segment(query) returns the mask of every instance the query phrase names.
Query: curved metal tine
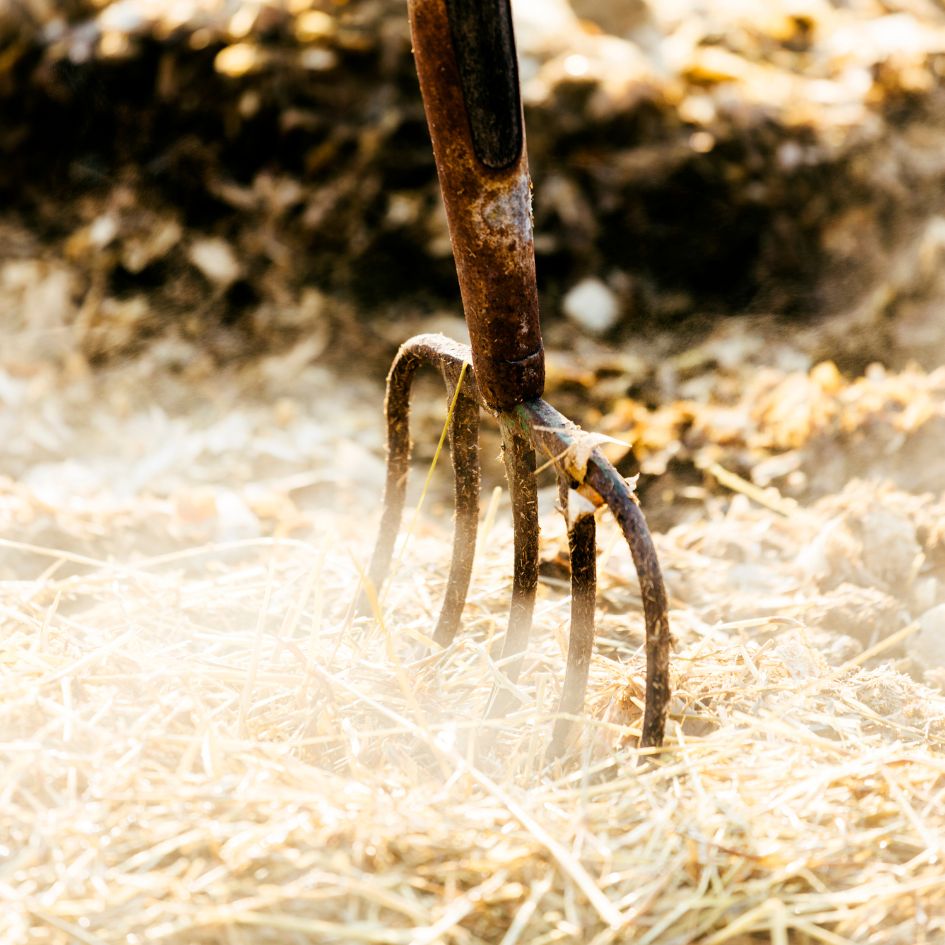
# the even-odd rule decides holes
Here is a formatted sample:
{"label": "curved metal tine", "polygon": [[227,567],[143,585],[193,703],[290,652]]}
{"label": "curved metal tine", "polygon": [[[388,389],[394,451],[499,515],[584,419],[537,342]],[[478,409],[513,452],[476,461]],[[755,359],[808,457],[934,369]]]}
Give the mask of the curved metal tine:
{"label": "curved metal tine", "polygon": [[[426,359],[423,353],[414,347],[411,340],[402,345],[391,366],[387,379],[385,399],[385,412],[387,431],[387,463],[382,515],[368,571],[368,577],[375,595],[379,595],[389,570],[405,502],[411,447],[409,428],[409,400],[412,383],[418,369]],[[355,611],[361,617],[371,612],[371,599],[366,589],[362,589]]]}
{"label": "curved metal tine", "polygon": [[559,471],[559,501],[568,529],[571,588],[570,624],[566,671],[551,742],[545,758],[550,761],[560,757],[568,747],[574,728],[574,721],[566,716],[578,715],[583,711],[595,633],[596,577],[596,524],[593,505],[570,488],[569,476]]}
{"label": "curved metal tine", "polygon": [[[449,427],[450,447],[454,476],[455,509],[453,542],[451,564],[443,601],[433,640],[444,647],[449,646],[458,631],[468,592],[475,557],[479,512],[480,486],[479,437],[480,408],[478,402],[459,392]],[[448,395],[452,396],[455,389],[444,371]]]}
{"label": "curved metal tine", "polygon": [[[513,589],[507,630],[502,652],[502,658],[505,676],[514,685],[521,671],[523,655],[531,628],[538,580],[539,542],[539,531],[535,453],[530,442],[514,431],[508,423],[502,423],[503,458],[505,463],[512,505],[514,541],[514,558]],[[493,689],[486,715],[490,719],[504,717],[517,700],[510,688],[498,682]]]}
{"label": "curved metal tine", "polygon": [[640,747],[660,747],[663,741],[671,693],[669,677],[669,655],[672,639],[668,618],[668,602],[656,551],[642,513],[628,484],[612,465],[597,454],[589,461],[585,480],[607,504],[618,523],[629,546],[639,580],[646,628],[646,681],[645,706]]}
{"label": "curved metal tine", "polygon": [[[437,367],[443,375],[449,398],[453,396],[462,374],[465,350],[445,337],[421,334],[402,344],[389,372],[385,402],[388,455],[382,517],[368,575],[377,595],[388,574],[404,508],[410,460],[409,401],[412,384],[418,368],[427,362]],[[451,568],[434,638],[445,647],[451,642],[459,626],[471,576],[478,523],[480,480],[479,451],[479,406],[474,383],[465,377],[450,420],[449,434],[452,462],[454,471],[456,507]],[[357,612],[363,615],[369,612],[371,604],[368,594],[362,590]]]}
{"label": "curved metal tine", "polygon": [[[646,692],[641,747],[656,747],[662,744],[670,699],[669,652],[672,641],[669,625],[667,598],[655,549],[643,515],[627,482],[596,448],[587,448],[582,430],[541,399],[524,403],[505,416],[513,417],[522,432],[527,431],[535,443],[569,474],[594,490],[608,506],[616,519],[629,546],[640,584],[646,630]],[[577,462],[578,453],[583,459],[583,463]]]}

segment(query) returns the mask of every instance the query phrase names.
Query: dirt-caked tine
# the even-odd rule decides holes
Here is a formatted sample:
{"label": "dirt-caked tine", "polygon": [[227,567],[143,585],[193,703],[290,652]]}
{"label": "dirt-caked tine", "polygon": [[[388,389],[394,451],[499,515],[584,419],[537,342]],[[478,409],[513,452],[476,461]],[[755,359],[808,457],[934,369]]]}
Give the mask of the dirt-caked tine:
{"label": "dirt-caked tine", "polygon": [[570,629],[565,675],[548,757],[557,757],[565,751],[574,726],[571,717],[579,714],[583,708],[593,647],[595,626],[596,580],[596,523],[593,504],[570,488],[571,484],[566,473],[559,472],[559,503],[568,528],[569,558],[571,573]]}
{"label": "dirt-caked tine", "polygon": [[[387,463],[381,520],[368,572],[368,578],[375,592],[379,594],[389,571],[405,501],[410,462],[411,444],[409,426],[409,403],[411,386],[417,370],[423,362],[423,358],[412,341],[402,345],[388,372],[385,401]],[[362,591],[358,605],[358,612],[368,614],[371,604],[366,591]]]}
{"label": "dirt-caked tine", "polygon": [[[478,526],[480,489],[479,436],[480,405],[461,391],[456,394],[456,401],[449,425],[450,450],[454,474],[454,494],[455,498],[453,548],[450,568],[442,606],[434,636],[435,642],[447,647],[453,640],[459,628],[471,578],[475,555]],[[454,393],[447,379],[447,395],[451,398]]]}
{"label": "dirt-caked tine", "polygon": [[[536,464],[533,443],[509,425],[502,427],[503,454],[512,505],[514,558],[512,594],[506,635],[501,654],[503,671],[510,684],[517,682],[521,669],[524,651],[531,631],[539,572],[539,536]],[[494,687],[487,711],[487,718],[497,718],[506,715],[514,703],[510,685]]]}

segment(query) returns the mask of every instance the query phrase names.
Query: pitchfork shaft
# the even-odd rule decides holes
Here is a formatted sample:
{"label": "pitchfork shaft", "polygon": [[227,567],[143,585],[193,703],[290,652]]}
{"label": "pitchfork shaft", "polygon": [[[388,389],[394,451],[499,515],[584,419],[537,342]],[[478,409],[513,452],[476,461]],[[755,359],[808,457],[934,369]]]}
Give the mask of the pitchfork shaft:
{"label": "pitchfork shaft", "polygon": [[509,0],[408,0],[415,59],[446,212],[472,351],[472,361],[482,400],[492,410],[503,410],[542,395],[544,384],[544,357],[540,327],[532,226],[531,195]]}

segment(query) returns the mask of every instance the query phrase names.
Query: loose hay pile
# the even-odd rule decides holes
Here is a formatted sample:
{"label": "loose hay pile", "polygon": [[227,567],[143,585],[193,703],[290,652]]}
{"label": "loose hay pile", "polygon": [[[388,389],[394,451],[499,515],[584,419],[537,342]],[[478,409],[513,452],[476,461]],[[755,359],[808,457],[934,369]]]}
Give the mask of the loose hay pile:
{"label": "loose hay pile", "polygon": [[[473,764],[470,749],[494,675],[489,643],[501,639],[510,583],[510,534],[501,503],[478,556],[473,595],[458,643],[438,656],[416,650],[412,638],[429,632],[444,579],[448,523],[435,507],[421,519],[382,607],[383,622],[345,620],[372,537],[366,523],[380,502],[376,394],[281,357],[223,377],[195,363],[180,377],[165,369],[173,351],[157,348],[144,360],[100,374],[10,362],[0,374],[4,460],[0,602],[0,941],[15,943],[552,943],[940,943],[945,941],[945,704],[934,667],[925,667],[929,688],[907,676],[903,647],[922,630],[908,618],[936,597],[896,571],[883,590],[853,565],[892,559],[928,582],[939,568],[915,525],[939,509],[931,500],[861,481],[804,508],[719,493],[703,495],[704,515],[657,537],[675,609],[675,694],[668,744],[661,753],[639,759],[634,747],[642,689],[641,619],[630,567],[604,527],[599,638],[582,738],[562,767],[541,766],[564,664],[567,603],[556,555],[563,537],[547,515],[537,622],[521,684],[522,710],[499,727],[500,752]],[[885,509],[917,543],[912,558],[883,558],[890,532],[856,531],[866,508]]]}

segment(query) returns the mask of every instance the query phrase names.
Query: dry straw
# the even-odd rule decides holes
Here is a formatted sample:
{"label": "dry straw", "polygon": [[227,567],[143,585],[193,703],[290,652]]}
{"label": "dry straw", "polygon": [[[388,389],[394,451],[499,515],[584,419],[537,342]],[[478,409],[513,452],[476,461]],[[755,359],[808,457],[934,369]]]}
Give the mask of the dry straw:
{"label": "dry straw", "polygon": [[[635,748],[643,694],[642,619],[627,560],[615,553],[602,562],[599,642],[581,734],[564,763],[548,769],[542,761],[561,681],[568,607],[553,561],[563,535],[548,530],[535,633],[517,690],[522,708],[498,725],[496,752],[477,758],[472,751],[496,668],[508,598],[511,544],[506,511],[490,505],[491,531],[477,558],[475,588],[457,644],[435,654],[416,642],[429,637],[443,583],[447,522],[424,516],[377,619],[345,620],[366,554],[369,530],[345,509],[305,507],[297,478],[258,491],[275,455],[300,468],[288,444],[311,443],[317,428],[274,431],[267,411],[224,396],[219,419],[190,416],[175,442],[208,493],[168,477],[127,499],[118,486],[138,468],[121,462],[84,499],[6,480],[0,604],[0,942],[99,945],[348,943],[549,945],[557,942],[728,945],[913,945],[945,943],[945,699],[879,660],[897,655],[825,630],[830,594],[814,581],[807,549],[842,507],[858,511],[876,491],[861,485],[796,515],[783,503],[776,513],[744,496],[706,500],[705,515],[660,537],[660,549],[675,602],[675,694],[666,749],[640,758]],[[225,470],[216,422],[241,431],[235,451],[253,467],[244,485],[215,486],[209,468]],[[222,538],[234,492],[265,526],[255,536]],[[127,407],[110,415],[116,441],[138,423],[167,429],[169,419]],[[155,520],[177,543],[150,556],[134,550],[155,534]],[[108,409],[110,389],[91,382],[87,394]],[[64,458],[83,447],[67,437],[58,448]],[[142,463],[156,437],[141,436]]]}

